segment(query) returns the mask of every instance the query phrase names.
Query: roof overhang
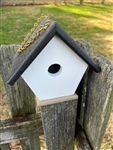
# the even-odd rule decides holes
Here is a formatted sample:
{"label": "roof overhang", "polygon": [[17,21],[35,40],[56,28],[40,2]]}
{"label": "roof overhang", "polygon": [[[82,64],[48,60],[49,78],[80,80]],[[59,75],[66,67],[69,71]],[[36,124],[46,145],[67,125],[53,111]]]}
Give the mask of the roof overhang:
{"label": "roof overhang", "polygon": [[[32,62],[39,54],[47,44],[53,37],[53,36],[57,35],[58,36],[80,57],[96,72],[100,72],[101,70],[101,69],[98,64],[93,61],[79,45],[63,30],[58,23],[52,20],[50,20],[50,25],[47,30],[43,31],[37,39],[25,50],[21,53],[19,53],[17,52],[14,58],[14,59],[11,72],[9,78],[7,82],[8,84],[13,85],[21,75]],[[43,24],[44,20],[46,21],[46,18],[43,18],[43,19],[39,25]],[[40,27],[37,27],[37,31],[39,28]]]}

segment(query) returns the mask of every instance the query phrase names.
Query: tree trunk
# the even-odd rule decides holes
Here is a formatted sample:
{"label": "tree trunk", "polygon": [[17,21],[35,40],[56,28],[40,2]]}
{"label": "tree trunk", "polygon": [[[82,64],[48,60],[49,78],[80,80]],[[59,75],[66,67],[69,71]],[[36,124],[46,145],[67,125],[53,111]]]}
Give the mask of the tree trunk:
{"label": "tree trunk", "polygon": [[80,0],[80,5],[83,5],[84,0]]}
{"label": "tree trunk", "polygon": [[102,0],[102,4],[104,5],[105,4],[105,0]]}

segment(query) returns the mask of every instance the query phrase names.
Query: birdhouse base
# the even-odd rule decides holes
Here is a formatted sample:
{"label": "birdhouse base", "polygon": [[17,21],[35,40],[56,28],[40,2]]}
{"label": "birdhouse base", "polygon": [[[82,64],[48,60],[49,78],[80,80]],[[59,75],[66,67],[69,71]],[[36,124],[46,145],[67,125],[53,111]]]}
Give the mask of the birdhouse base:
{"label": "birdhouse base", "polygon": [[54,99],[42,101],[39,104],[39,105],[41,109],[41,113],[43,125],[44,132],[47,149],[48,150],[73,150],[74,142],[75,128],[76,120],[77,104],[78,100],[78,96],[76,94],[74,95],[68,96]]}
{"label": "birdhouse base", "polygon": [[50,105],[53,104],[60,103],[68,101],[77,100],[78,99],[78,95],[74,94],[75,95],[71,95],[57,98],[44,100],[39,101],[38,105],[39,107],[44,106]]}

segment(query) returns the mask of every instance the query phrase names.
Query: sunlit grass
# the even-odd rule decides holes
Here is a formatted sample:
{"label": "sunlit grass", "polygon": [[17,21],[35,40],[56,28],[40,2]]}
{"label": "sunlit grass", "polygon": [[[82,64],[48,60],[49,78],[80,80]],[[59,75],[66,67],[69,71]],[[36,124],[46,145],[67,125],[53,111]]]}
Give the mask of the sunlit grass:
{"label": "sunlit grass", "polygon": [[113,58],[113,45],[112,47],[113,39],[113,15],[112,17],[113,8],[112,6],[96,5],[82,5],[84,6],[76,5],[47,5],[45,6],[35,6],[9,7],[5,7],[1,8],[2,20],[1,28],[2,28],[1,34],[2,38],[1,40],[1,44],[20,44],[23,40],[27,32],[31,29],[33,25],[42,13],[43,13],[47,15],[52,19],[57,21],[70,35],[73,39],[77,39],[81,38],[91,43],[92,46],[95,54],[100,54],[105,56],[112,60]]}

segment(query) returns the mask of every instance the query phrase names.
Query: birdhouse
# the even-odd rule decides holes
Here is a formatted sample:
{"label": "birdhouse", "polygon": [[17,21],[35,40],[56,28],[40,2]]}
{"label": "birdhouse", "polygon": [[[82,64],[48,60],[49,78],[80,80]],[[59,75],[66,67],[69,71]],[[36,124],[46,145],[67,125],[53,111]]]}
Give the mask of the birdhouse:
{"label": "birdhouse", "polygon": [[36,23],[34,27],[31,31],[30,33],[21,45],[16,54],[14,59],[10,76],[8,80],[8,84],[13,85],[21,75],[22,77],[31,89],[39,99],[40,100],[51,99],[59,97],[68,96],[74,94],[88,66],[90,66],[95,72],[100,72],[100,67],[88,56],[66,32],[62,29],[58,23],[45,17],[43,17],[39,20],[39,23]]}

